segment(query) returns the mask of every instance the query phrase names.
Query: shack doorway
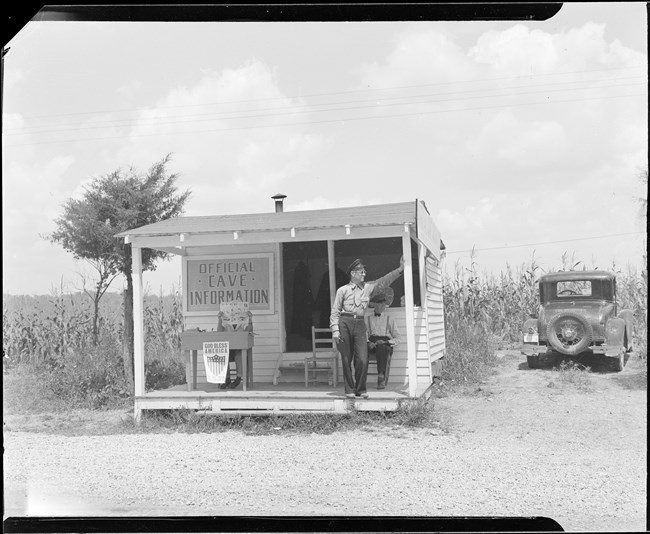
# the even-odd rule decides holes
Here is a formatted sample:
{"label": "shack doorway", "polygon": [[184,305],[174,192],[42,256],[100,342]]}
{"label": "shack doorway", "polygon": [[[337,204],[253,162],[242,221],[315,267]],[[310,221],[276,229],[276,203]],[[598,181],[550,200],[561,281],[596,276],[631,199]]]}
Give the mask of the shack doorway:
{"label": "shack doorway", "polygon": [[[312,350],[311,331],[312,325],[318,328],[328,326],[329,312],[331,308],[329,292],[328,250],[326,241],[312,241],[308,242],[283,243],[282,249],[283,290],[284,302],[284,317],[286,332],[286,352],[307,352]],[[326,287],[322,288],[325,280]]]}

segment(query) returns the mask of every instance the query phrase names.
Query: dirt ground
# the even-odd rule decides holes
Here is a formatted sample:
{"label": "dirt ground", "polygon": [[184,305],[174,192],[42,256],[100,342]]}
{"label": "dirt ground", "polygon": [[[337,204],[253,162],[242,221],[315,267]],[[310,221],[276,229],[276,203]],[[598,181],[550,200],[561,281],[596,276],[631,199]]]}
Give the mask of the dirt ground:
{"label": "dirt ground", "polygon": [[551,517],[566,531],[647,531],[647,375],[645,363],[632,357],[621,374],[596,368],[592,373],[546,369],[531,370],[517,351],[499,353],[500,363],[497,373],[482,385],[449,395],[435,388],[433,398],[438,421],[432,428],[373,428],[322,435],[285,433],[280,428],[277,435],[251,436],[235,430],[216,434],[140,434],[118,431],[119,421],[129,412],[83,412],[4,417],[5,516],[206,516],[408,516],[423,517],[448,516]]}

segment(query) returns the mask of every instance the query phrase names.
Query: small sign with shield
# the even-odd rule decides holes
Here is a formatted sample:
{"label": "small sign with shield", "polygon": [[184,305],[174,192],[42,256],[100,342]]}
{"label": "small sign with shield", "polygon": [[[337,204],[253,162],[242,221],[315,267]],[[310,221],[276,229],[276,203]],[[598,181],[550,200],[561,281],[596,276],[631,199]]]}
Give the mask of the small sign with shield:
{"label": "small sign with shield", "polygon": [[214,342],[203,342],[203,355],[206,372],[206,379],[208,383],[224,384],[228,373],[229,357],[229,341],[218,341]]}

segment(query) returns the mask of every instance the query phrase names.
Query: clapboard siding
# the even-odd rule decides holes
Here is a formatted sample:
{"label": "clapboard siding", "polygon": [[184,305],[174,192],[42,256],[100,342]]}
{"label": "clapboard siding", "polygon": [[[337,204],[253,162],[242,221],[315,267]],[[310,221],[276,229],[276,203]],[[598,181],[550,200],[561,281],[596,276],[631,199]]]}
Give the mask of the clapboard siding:
{"label": "clapboard siding", "polygon": [[425,261],[426,279],[427,286],[426,297],[427,324],[429,352],[429,365],[434,369],[434,363],[444,357],[445,345],[444,314],[442,275],[438,261],[433,256],[428,255]]}
{"label": "clapboard siding", "polygon": [[416,380],[418,384],[424,383],[428,385],[430,381],[430,373],[428,351],[427,326],[427,314],[425,309],[419,307],[414,309],[414,320],[416,359]]}
{"label": "clapboard siding", "polygon": [[[271,382],[278,357],[282,349],[281,324],[281,293],[279,260],[275,245],[262,245],[241,245],[229,247],[222,246],[213,248],[205,247],[195,250],[190,250],[188,255],[213,255],[240,254],[273,253],[274,275],[274,314],[259,313],[253,310],[253,329],[255,334],[253,352],[253,382]],[[210,331],[217,328],[218,320],[215,314],[204,316],[185,316],[185,330],[191,330],[197,328]],[[205,381],[205,371],[201,350],[197,362],[197,379]]]}
{"label": "clapboard siding", "polygon": [[[260,213],[203,217],[179,217],[133,229],[117,234],[137,249],[148,248],[176,252],[190,258],[266,253],[272,255],[274,268],[271,283],[273,291],[273,308],[268,314],[253,311],[253,382],[257,384],[272,384],[280,363],[302,362],[306,353],[283,354],[286,342],[282,257],[282,244],[286,242],[328,240],[328,252],[333,250],[332,243],[341,240],[393,237],[409,239],[417,245],[420,294],[415,299],[421,306],[412,309],[410,295],[408,323],[412,331],[406,331],[406,307],[390,308],[389,313],[395,317],[402,334],[401,343],[395,348],[391,365],[390,384],[405,386],[397,395],[421,395],[431,383],[433,367],[439,368],[445,345],[442,279],[439,264],[442,241],[439,233],[423,202],[414,202],[318,210]],[[236,409],[229,395],[217,395],[207,405],[216,411],[227,409],[232,411],[279,409],[278,399],[285,397],[281,385],[266,398],[266,388],[250,398],[235,395]],[[180,391],[178,396],[172,392],[158,403],[154,396],[136,400],[134,416],[138,421],[143,409],[161,409],[170,405],[183,406],[186,398],[196,407],[203,408],[203,392]],[[342,399],[327,400],[327,408],[311,397],[311,392],[300,391],[300,398],[288,398],[290,409],[321,411],[325,409],[345,413],[349,409]],[[215,331],[218,323],[216,313],[188,312],[184,301],[184,329],[190,330]],[[281,380],[304,381],[304,368],[297,367],[284,374]],[[142,378],[144,357],[139,339],[136,349],[139,378]],[[202,353],[198,359],[197,380],[206,382]],[[376,387],[376,366],[370,365],[369,388]],[[141,271],[141,266],[134,255],[135,271]],[[328,257],[328,266],[337,259]],[[186,263],[182,275],[187,276]]]}
{"label": "clapboard siding", "polygon": [[[442,286],[440,269],[427,257],[426,268],[427,292],[425,306],[414,308],[414,325],[416,360],[416,375],[418,384],[428,384],[431,379],[431,367],[433,362],[443,357],[445,346],[444,317],[442,305]],[[253,311],[253,322],[255,334],[253,352],[253,381],[260,383],[271,383],[282,350],[283,338],[281,334],[281,310],[278,260],[274,252],[275,268],[275,314],[258,314]],[[400,344],[396,346],[392,357],[389,383],[395,385],[408,385],[408,358],[406,328],[406,310],[402,307],[392,307],[385,312],[394,317],[401,334]],[[210,330],[217,328],[217,316],[186,316],[185,321],[186,329],[195,329]],[[304,371],[300,366],[281,372],[280,382],[299,382],[304,380]],[[283,353],[282,358],[283,365],[302,362],[306,353]],[[197,378],[199,382],[205,381],[205,371],[201,351],[197,363]],[[369,367],[368,385],[372,388],[376,373],[376,367],[373,361]],[[240,249],[239,252],[250,253],[265,251],[258,247],[244,251]],[[342,381],[342,372],[339,359],[339,377]]]}

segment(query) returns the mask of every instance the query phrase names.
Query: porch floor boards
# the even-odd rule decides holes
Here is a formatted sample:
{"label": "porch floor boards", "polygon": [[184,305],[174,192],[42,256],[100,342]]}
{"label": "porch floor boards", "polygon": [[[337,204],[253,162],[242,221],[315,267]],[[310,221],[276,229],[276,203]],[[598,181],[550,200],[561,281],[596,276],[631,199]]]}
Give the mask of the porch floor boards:
{"label": "porch floor boards", "polygon": [[409,398],[405,387],[397,385],[390,386],[383,390],[368,388],[369,399],[349,399],[345,398],[343,384],[335,388],[326,384],[305,386],[303,382],[275,384],[257,383],[243,392],[242,386],[234,390],[221,390],[217,384],[198,383],[196,390],[188,391],[185,384],[166,389],[147,392],[144,396],[137,396],[136,401],[138,409],[178,409],[182,408],[203,410],[223,414],[246,414],[251,415],[285,413],[345,413],[353,410],[366,411],[395,411],[399,406],[400,402]]}
{"label": "porch floor boards", "polygon": [[[341,383],[335,387],[324,384],[311,385],[307,388],[302,382],[282,382],[277,385],[269,383],[255,383],[244,391],[241,385],[236,389],[220,389],[218,384],[213,384],[205,382],[198,382],[195,390],[188,392],[186,384],[177,385],[166,389],[147,392],[144,396],[167,396],[171,394],[178,396],[216,395],[221,396],[287,396],[310,397],[335,396],[344,397],[344,387]],[[378,397],[407,398],[407,386],[388,385],[383,391],[372,387],[368,387],[368,392],[371,397]]]}

